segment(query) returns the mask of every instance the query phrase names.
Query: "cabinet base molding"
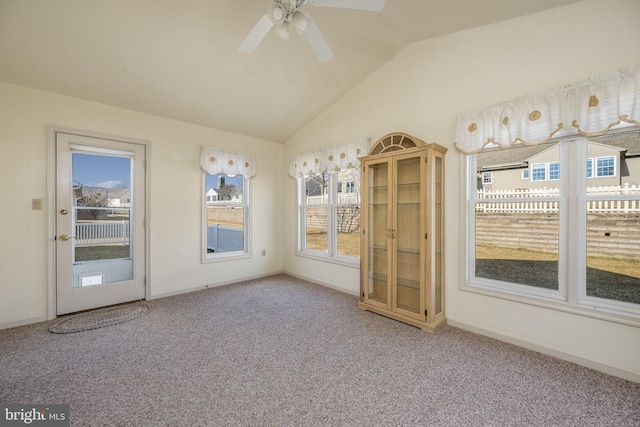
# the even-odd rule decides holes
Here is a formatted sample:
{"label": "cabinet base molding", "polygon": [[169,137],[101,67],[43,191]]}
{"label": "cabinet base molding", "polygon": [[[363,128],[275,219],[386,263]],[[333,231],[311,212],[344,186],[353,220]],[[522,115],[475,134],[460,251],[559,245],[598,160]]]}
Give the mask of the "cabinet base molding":
{"label": "cabinet base molding", "polygon": [[359,309],[372,312],[416,327],[428,333],[433,333],[440,329],[446,325],[446,318],[442,317],[438,320],[432,323],[428,323],[387,310],[369,305],[359,301],[358,306]]}

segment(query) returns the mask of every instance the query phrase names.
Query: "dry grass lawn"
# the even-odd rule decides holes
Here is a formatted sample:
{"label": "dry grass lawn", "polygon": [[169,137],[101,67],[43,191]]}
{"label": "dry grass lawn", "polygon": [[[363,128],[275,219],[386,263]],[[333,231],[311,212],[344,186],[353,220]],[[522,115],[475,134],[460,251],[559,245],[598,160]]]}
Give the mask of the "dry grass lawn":
{"label": "dry grass lawn", "polygon": [[[511,248],[492,246],[482,246],[478,245],[476,248],[476,259],[483,259],[522,260],[549,261],[554,261],[558,259],[558,255],[554,253],[528,250],[515,248]],[[629,259],[605,257],[587,257],[587,267],[631,277],[640,278],[640,261],[636,259]]]}

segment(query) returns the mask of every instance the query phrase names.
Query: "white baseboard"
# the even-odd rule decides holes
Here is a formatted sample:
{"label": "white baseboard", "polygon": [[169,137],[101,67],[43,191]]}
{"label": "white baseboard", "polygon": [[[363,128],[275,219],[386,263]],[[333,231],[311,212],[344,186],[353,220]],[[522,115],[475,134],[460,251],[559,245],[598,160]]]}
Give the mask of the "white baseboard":
{"label": "white baseboard", "polygon": [[303,280],[316,284],[329,288],[349,294],[355,296],[359,296],[359,291],[353,291],[328,283],[309,278],[305,276],[296,274],[290,272],[284,271],[284,273],[293,277]]}
{"label": "white baseboard", "polygon": [[22,326],[28,325],[45,321],[49,320],[48,319],[46,315],[42,316],[41,316],[33,318],[25,319],[17,321],[0,324],[0,329],[7,329]]}
{"label": "white baseboard", "polygon": [[583,366],[592,369],[633,382],[640,383],[640,373],[607,363],[587,358],[558,349],[507,335],[487,330],[463,323],[447,319],[447,324],[451,326],[455,327],[512,344],[534,351],[551,356]]}
{"label": "white baseboard", "polygon": [[149,300],[153,300],[168,297],[184,294],[205,289],[208,289],[227,285],[246,281],[258,279],[275,275],[284,273],[281,270],[258,275],[240,278],[235,279],[196,287],[189,288],[178,291],[163,293],[150,296]]}

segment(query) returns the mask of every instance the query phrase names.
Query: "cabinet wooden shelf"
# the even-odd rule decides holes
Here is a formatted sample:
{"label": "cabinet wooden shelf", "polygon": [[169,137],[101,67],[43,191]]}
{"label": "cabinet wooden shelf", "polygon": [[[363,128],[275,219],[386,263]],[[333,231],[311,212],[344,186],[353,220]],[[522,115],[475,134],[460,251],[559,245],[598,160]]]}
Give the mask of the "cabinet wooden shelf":
{"label": "cabinet wooden shelf", "polygon": [[359,307],[418,327],[432,333],[446,323],[444,312],[444,277],[443,236],[444,224],[443,205],[444,177],[444,156],[447,149],[437,144],[427,144],[418,139],[402,133],[394,133],[377,140],[368,156],[360,159],[362,167],[361,268],[361,295]]}

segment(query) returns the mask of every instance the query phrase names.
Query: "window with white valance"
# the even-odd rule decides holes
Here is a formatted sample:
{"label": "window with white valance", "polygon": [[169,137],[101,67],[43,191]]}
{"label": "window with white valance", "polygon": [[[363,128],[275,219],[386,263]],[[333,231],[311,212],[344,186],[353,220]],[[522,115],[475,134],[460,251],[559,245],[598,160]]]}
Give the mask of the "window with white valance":
{"label": "window with white valance", "polygon": [[201,169],[212,175],[219,174],[225,174],[230,176],[241,175],[248,179],[255,175],[255,158],[253,154],[224,150],[212,147],[202,147],[201,152]]}
{"label": "window with white valance", "polygon": [[298,254],[304,256],[350,266],[358,266],[360,249],[359,241],[360,221],[360,174],[358,157],[366,156],[369,152],[369,138],[360,138],[355,140],[296,155],[291,162],[289,174],[297,179],[298,203]]}
{"label": "window with white valance", "polygon": [[332,173],[336,171],[344,171],[350,168],[357,168],[359,165],[358,157],[364,156],[368,154],[370,140],[367,136],[344,143],[325,147],[320,149],[295,155],[290,164],[289,175],[294,178],[303,177],[307,177],[314,174],[318,175],[325,172]]}
{"label": "window with white valance", "polygon": [[465,234],[464,270],[465,280],[459,287],[464,290],[610,320],[640,327],[640,253],[638,249],[640,221],[640,67],[636,66],[588,79],[577,85],[565,86],[507,103],[460,114],[456,131],[456,148],[466,154],[463,184],[466,202],[461,228]]}
{"label": "window with white valance", "polygon": [[594,136],[603,134],[622,122],[633,124],[640,126],[640,66],[633,66],[618,71],[589,78],[576,85],[568,85],[530,95],[524,98],[463,113],[458,118],[455,136],[455,145],[458,150],[467,154],[480,152],[487,146],[498,146],[508,148],[518,143],[529,145],[544,143],[558,137],[575,135]]}
{"label": "window with white valance", "polygon": [[250,245],[250,190],[249,179],[255,175],[255,159],[253,154],[218,149],[213,147],[201,147],[202,190],[202,262],[215,262],[251,256]]}

